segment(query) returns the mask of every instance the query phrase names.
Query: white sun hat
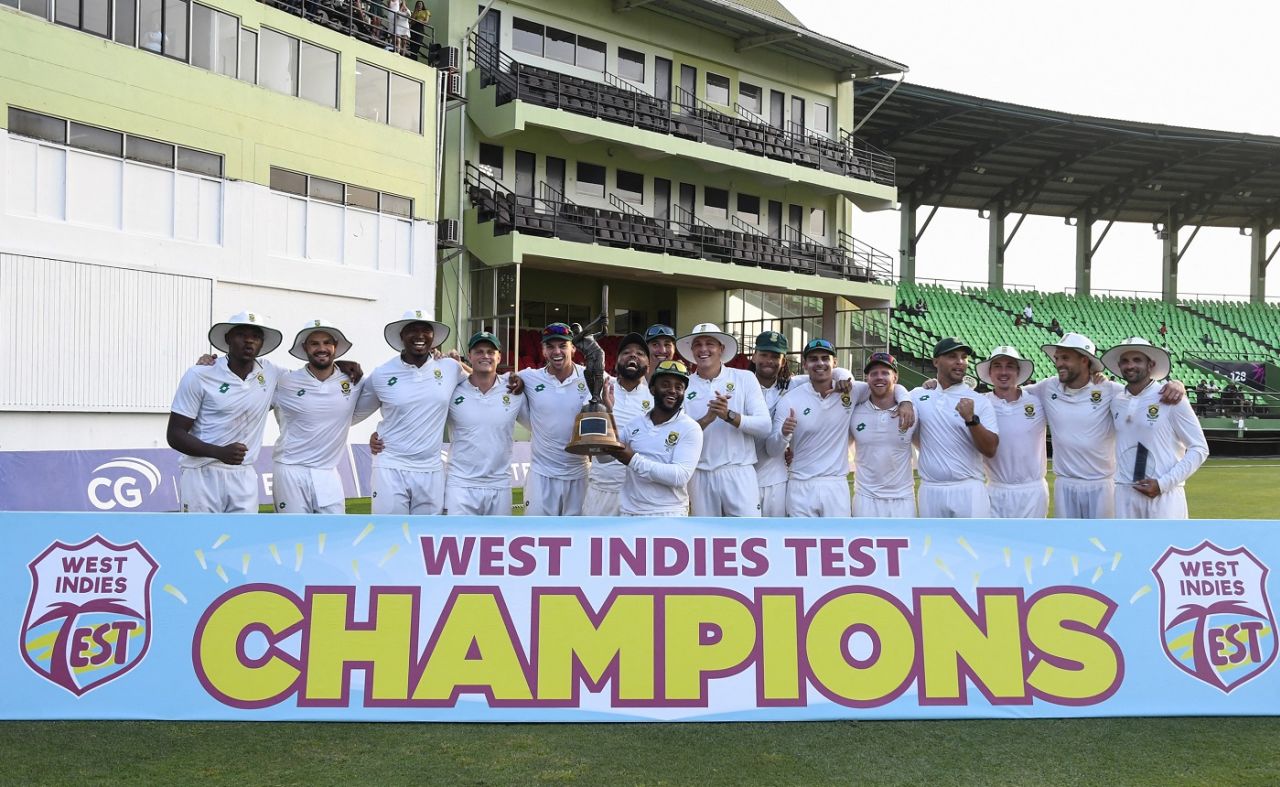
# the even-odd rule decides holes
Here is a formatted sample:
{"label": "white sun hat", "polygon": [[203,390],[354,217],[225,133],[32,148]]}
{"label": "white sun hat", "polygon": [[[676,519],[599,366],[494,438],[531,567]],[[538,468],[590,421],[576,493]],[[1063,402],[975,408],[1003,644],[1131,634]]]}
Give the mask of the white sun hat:
{"label": "white sun hat", "polygon": [[384,329],[384,338],[391,347],[397,351],[404,351],[404,345],[400,335],[401,330],[408,324],[416,322],[424,322],[429,324],[433,331],[433,348],[442,345],[450,333],[450,328],[442,323],[432,320],[427,315],[431,312],[421,309],[405,311],[401,319],[388,323]]}
{"label": "white sun hat", "polygon": [[684,358],[692,363],[696,363],[692,350],[693,340],[701,336],[708,336],[720,342],[724,348],[721,359],[721,364],[728,364],[738,353],[738,344],[736,339],[723,331],[714,323],[702,323],[694,326],[690,333],[676,341],[676,348]]}
{"label": "white sun hat", "polygon": [[1067,332],[1058,343],[1042,345],[1041,349],[1053,360],[1055,349],[1063,348],[1077,351],[1086,356],[1090,362],[1090,371],[1094,373],[1102,371],[1103,367],[1102,361],[1097,357],[1095,344],[1091,339],[1079,333]]}
{"label": "white sun hat", "polygon": [[1033,375],[1034,367],[1032,362],[1023,358],[1015,346],[996,346],[991,352],[988,358],[978,363],[976,367],[977,376],[980,381],[990,385],[994,385],[990,375],[991,362],[996,358],[1003,357],[1018,361],[1019,375],[1016,385],[1022,385]]}
{"label": "white sun hat", "polygon": [[1159,380],[1168,377],[1171,369],[1170,354],[1162,348],[1154,346],[1147,340],[1141,337],[1131,337],[1107,351],[1101,359],[1107,369],[1117,376],[1123,378],[1119,370],[1119,363],[1121,356],[1127,352],[1134,351],[1141,352],[1155,363],[1151,373],[1152,379]]}
{"label": "white sun hat", "polygon": [[226,336],[229,331],[236,327],[244,325],[251,326],[258,328],[263,331],[263,344],[258,354],[260,358],[267,355],[280,346],[284,336],[279,330],[269,327],[270,318],[260,313],[245,310],[232,316],[225,321],[217,323],[210,328],[208,336],[211,345],[224,353],[229,352]]}
{"label": "white sun hat", "polygon": [[341,357],[351,349],[352,345],[340,329],[333,327],[331,321],[320,319],[315,319],[307,321],[297,334],[289,353],[294,357],[304,361],[309,360],[304,348],[305,341],[313,333],[319,331],[330,334],[337,344],[334,360]]}

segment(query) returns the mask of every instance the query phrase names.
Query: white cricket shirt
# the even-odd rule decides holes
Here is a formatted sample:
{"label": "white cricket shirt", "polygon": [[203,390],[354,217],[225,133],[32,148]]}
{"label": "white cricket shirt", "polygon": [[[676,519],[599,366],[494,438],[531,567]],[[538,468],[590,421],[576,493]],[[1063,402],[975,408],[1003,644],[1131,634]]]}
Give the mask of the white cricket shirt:
{"label": "white cricket shirt", "polygon": [[[642,378],[632,391],[625,390],[616,379],[611,377],[614,385],[614,397],[613,416],[616,429],[621,429],[635,419],[652,411],[653,405],[653,398],[646,382]],[[616,461],[603,462],[596,458],[592,463],[590,471],[590,481],[592,486],[605,491],[615,492],[620,489],[626,474],[626,466]]]}
{"label": "white cricket shirt", "polygon": [[1139,394],[1131,395],[1123,388],[1113,399],[1110,410],[1114,420],[1116,437],[1116,483],[1131,483],[1138,479],[1133,478],[1138,443],[1148,449],[1145,477],[1157,479],[1162,494],[1182,485],[1207,458],[1209,451],[1202,429],[1189,401],[1185,398],[1176,405],[1167,405],[1160,401],[1162,385],[1153,381]]}
{"label": "white cricket shirt", "polygon": [[619,439],[636,453],[625,467],[626,475],[619,493],[619,511],[629,515],[645,515],[686,513],[689,505],[687,486],[697,466],[704,442],[703,429],[682,410],[664,423],[655,425],[649,414],[641,415],[621,429]]}
{"label": "white cricket shirt", "polygon": [[974,401],[974,413],[985,428],[999,435],[999,426],[989,402],[962,383],[947,388],[930,390],[919,388],[911,392],[918,426],[916,436],[919,449],[918,468],[922,481],[934,483],[954,483],[971,479],[981,481],[985,479],[982,455],[976,447],[968,427],[956,409],[959,400],[965,397]]}
{"label": "white cricket shirt", "polygon": [[1007,402],[992,392],[984,395],[994,410],[1001,440],[994,458],[984,458],[988,478],[992,483],[1012,485],[1028,483],[1045,479],[1047,466],[1045,410],[1039,398],[1021,389],[1019,398],[1013,402]]}
{"label": "white cricket shirt", "polygon": [[305,367],[286,373],[281,377],[275,393],[274,405],[281,432],[272,451],[275,464],[293,465],[316,469],[336,469],[347,449],[349,429],[362,387],[336,368],[326,380],[319,380]]}
{"label": "white cricket shirt", "polygon": [[395,356],[369,374],[365,380],[354,418],[358,422],[380,408],[382,417],[378,432],[385,444],[385,450],[373,458],[373,467],[433,473],[443,468],[441,456],[444,428],[453,391],[466,374],[458,362],[448,357],[429,360],[420,367],[406,362],[399,356]]}
{"label": "white cricket shirt", "polygon": [[[219,447],[239,442],[248,448],[242,466],[253,465],[261,449],[266,421],[278,382],[285,370],[268,360],[260,358],[244,380],[230,370],[225,354],[209,366],[196,365],[182,375],[170,411],[195,420],[190,434],[203,442]],[[207,457],[194,457],[183,454],[178,461],[181,468],[196,468],[215,463],[220,460]]]}
{"label": "white cricket shirt", "polygon": [[879,409],[868,400],[856,405],[852,414],[850,425],[855,445],[855,493],[875,499],[896,499],[914,496],[913,459],[913,438],[917,424],[905,431],[900,431],[895,409]]}
{"label": "white cricket shirt", "polygon": [[757,459],[755,438],[768,437],[772,427],[770,415],[758,381],[750,371],[722,366],[717,378],[708,380],[695,373],[690,375],[684,409],[695,422],[706,415],[709,404],[717,392],[730,396],[729,409],[741,416],[741,423],[735,427],[720,419],[716,419],[704,430],[702,452],[698,465],[698,470],[711,470],[733,465],[754,465]]}
{"label": "white cricket shirt", "polygon": [[468,379],[462,380],[455,389],[449,407],[451,434],[447,479],[448,485],[474,488],[509,488],[511,484],[511,465],[514,425],[524,415],[525,397],[521,394],[510,394],[507,389],[510,374],[501,374],[487,392],[482,392]]}
{"label": "white cricket shirt", "polygon": [[790,440],[793,458],[789,470],[789,478],[795,480],[807,480],[824,477],[845,477],[849,471],[850,418],[857,398],[866,396],[868,389],[865,383],[854,383],[852,394],[843,394],[833,391],[823,398],[809,383],[790,388],[780,399],[774,409],[774,422],[767,449],[771,455],[783,456],[787,442],[781,431],[783,424],[793,410],[796,416],[796,428]]}
{"label": "white cricket shirt", "polygon": [[525,384],[524,393],[532,435],[530,471],[550,478],[567,481],[587,477],[589,464],[588,457],[568,453],[565,448],[573,437],[576,417],[591,397],[586,385],[583,366],[574,365],[573,373],[561,382],[545,368],[523,370],[519,373]]}
{"label": "white cricket shirt", "polygon": [[1080,389],[1068,389],[1054,376],[1023,388],[1024,392],[1036,397],[1043,404],[1053,441],[1055,475],[1074,480],[1091,481],[1112,479],[1115,469],[1115,433],[1110,411],[1111,401],[1124,387],[1109,380],[1099,385],[1091,382]]}

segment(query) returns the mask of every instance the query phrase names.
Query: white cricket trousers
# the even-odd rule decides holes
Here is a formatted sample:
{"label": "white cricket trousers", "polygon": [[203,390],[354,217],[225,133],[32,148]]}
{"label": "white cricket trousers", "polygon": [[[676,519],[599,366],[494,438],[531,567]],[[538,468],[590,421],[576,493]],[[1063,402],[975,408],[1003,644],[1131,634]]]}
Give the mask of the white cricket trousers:
{"label": "white cricket trousers", "polygon": [[510,516],[512,512],[512,495],[510,486],[498,487],[461,487],[446,485],[445,494],[445,514],[453,516]]}
{"label": "white cricket trousers", "polygon": [[196,468],[182,468],[179,477],[179,500],[182,512],[199,513],[257,513],[259,509],[258,484],[258,473],[253,465],[227,465],[219,461]]}
{"label": "white cricket trousers", "polygon": [[847,479],[844,475],[835,477],[821,477],[805,480],[790,479],[787,484],[787,514],[791,517],[851,517],[851,499]]}
{"label": "white cricket trousers", "polygon": [[531,471],[527,476],[524,490],[525,516],[581,516],[588,483],[587,477],[573,479],[563,479],[551,478]]}
{"label": "white cricket trousers", "polygon": [[1167,492],[1163,492],[1155,498],[1149,498],[1130,486],[1119,484],[1115,485],[1115,517],[1122,519],[1161,519],[1184,520],[1189,518],[1188,510],[1184,487],[1180,485]]}
{"label": "white cricket trousers", "polygon": [[445,472],[441,470],[435,471],[417,471],[374,467],[372,473],[372,513],[376,515],[440,515],[443,509]]}
{"label": "white cricket trousers", "polygon": [[693,517],[756,517],[760,515],[760,492],[754,465],[728,465],[712,470],[695,470],[688,487],[691,513]]}
{"label": "white cricket trousers", "polygon": [[1075,480],[1058,476],[1055,481],[1054,496],[1054,518],[1073,519],[1108,519],[1115,517],[1115,485],[1111,479],[1092,481]]}
{"label": "white cricket trousers", "polygon": [[922,481],[919,490],[919,513],[921,518],[986,518],[991,516],[990,500],[984,482],[974,479],[968,479],[963,481],[944,484],[938,484]]}
{"label": "white cricket trousers", "polygon": [[852,516],[859,518],[913,518],[917,516],[916,502],[914,496],[895,498],[875,498],[858,493],[855,488],[855,492],[852,502]]}
{"label": "white cricket trousers", "polygon": [[784,482],[761,487],[760,492],[760,515],[764,517],[787,517],[787,489],[788,483]]}
{"label": "white cricket trousers", "polygon": [[337,468],[318,469],[295,465],[276,464],[273,469],[272,484],[272,494],[275,512],[283,514],[345,514],[345,495]]}
{"label": "white cricket trousers", "polygon": [[610,517],[619,515],[619,488],[605,488],[588,482],[586,496],[582,506],[582,516]]}
{"label": "white cricket trousers", "polygon": [[990,500],[991,516],[998,518],[1047,518],[1049,497],[1047,482],[1043,479],[1039,480],[1022,484],[1001,484],[989,482],[987,486]]}

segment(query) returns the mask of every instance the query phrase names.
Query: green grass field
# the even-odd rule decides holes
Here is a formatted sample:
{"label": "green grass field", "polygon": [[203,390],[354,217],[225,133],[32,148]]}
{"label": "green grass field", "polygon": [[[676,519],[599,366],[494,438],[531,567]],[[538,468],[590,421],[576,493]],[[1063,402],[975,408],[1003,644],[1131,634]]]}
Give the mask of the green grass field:
{"label": "green grass field", "polygon": [[[235,784],[239,785],[550,784],[718,784],[1031,785],[1280,785],[1280,718],[1132,719],[699,724],[545,725],[100,722],[0,723],[1,784]],[[1274,517],[1280,508],[1280,459],[1214,459],[1187,484],[1193,517],[1236,518]],[[367,499],[350,503],[350,513],[368,513]]]}

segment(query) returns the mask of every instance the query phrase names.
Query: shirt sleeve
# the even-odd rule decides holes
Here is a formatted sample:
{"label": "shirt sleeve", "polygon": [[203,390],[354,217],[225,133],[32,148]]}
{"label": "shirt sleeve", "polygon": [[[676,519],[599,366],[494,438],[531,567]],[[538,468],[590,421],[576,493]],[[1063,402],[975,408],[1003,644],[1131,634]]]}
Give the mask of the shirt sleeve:
{"label": "shirt sleeve", "polygon": [[366,377],[362,380],[363,384],[352,417],[352,423],[358,423],[366,419],[380,408],[381,402],[370,380]]}
{"label": "shirt sleeve", "polygon": [[999,435],[998,421],[994,409],[987,397],[975,396],[973,400],[974,402],[974,414],[981,420],[981,425],[994,434]]}
{"label": "shirt sleeve", "polygon": [[695,424],[692,430],[685,423],[680,430],[680,440],[673,450],[670,462],[664,462],[636,454],[628,465],[628,471],[648,481],[672,487],[682,487],[688,484],[695,470],[700,457],[703,440],[702,430]]}
{"label": "shirt sleeve", "polygon": [[188,370],[181,379],[171,406],[171,412],[194,420],[199,416],[203,395],[199,372],[194,368]]}
{"label": "shirt sleeve", "polygon": [[743,381],[743,408],[740,414],[741,422],[738,427],[743,433],[755,437],[765,437],[769,435],[772,426],[769,411],[764,398],[762,390],[753,376],[749,376],[750,385]]}
{"label": "shirt sleeve", "polygon": [[1167,472],[1156,480],[1162,493],[1171,490],[1184,483],[1203,463],[1209,455],[1208,446],[1201,427],[1192,407],[1185,398],[1172,410],[1174,432],[1186,446],[1184,457]]}

